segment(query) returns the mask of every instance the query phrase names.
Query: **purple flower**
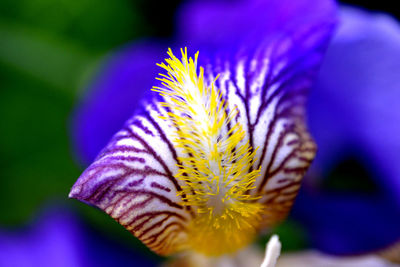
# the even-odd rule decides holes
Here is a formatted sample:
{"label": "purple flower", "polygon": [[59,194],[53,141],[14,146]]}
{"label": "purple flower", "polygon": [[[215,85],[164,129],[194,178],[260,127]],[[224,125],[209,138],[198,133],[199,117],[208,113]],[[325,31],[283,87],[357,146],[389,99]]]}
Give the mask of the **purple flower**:
{"label": "purple flower", "polygon": [[234,252],[251,242],[259,231],[269,228],[285,218],[292,205],[302,178],[315,154],[315,146],[305,126],[305,101],[322,59],[335,23],[335,6],[332,1],[290,0],[270,0],[266,1],[251,1],[245,4],[239,2],[193,3],[183,8],[177,44],[186,43],[191,50],[200,50],[200,56],[189,57],[185,49],[179,59],[169,50],[165,63],[158,65],[164,69],[153,89],[161,94],[149,94],[139,105],[138,97],[148,90],[151,83],[147,76],[154,69],[148,64],[150,56],[153,62],[160,62],[158,48],[153,46],[144,50],[128,47],[115,56],[94,84],[90,95],[77,113],[78,142],[83,145],[89,159],[109,134],[99,133],[104,128],[122,127],[122,120],[129,119],[80,177],[71,190],[70,196],[99,207],[120,223],[152,250],[162,255],[167,255],[187,249],[213,256]]}
{"label": "purple flower", "polygon": [[72,212],[65,208],[61,207],[54,207],[45,212],[31,225],[25,229],[12,231],[3,229],[0,230],[0,266],[27,267],[51,267],[55,266],[62,267],[91,267],[112,266],[116,265],[121,266],[155,266],[156,262],[140,254],[109,240],[102,238],[96,233],[84,226]]}
{"label": "purple flower", "polygon": [[[341,10],[341,24],[328,50],[316,84],[311,93],[308,112],[311,131],[320,149],[309,174],[321,178],[334,168],[336,164],[347,157],[354,157],[367,171],[366,175],[371,175],[375,188],[366,192],[329,191],[315,186],[305,187],[299,196],[294,209],[294,215],[310,229],[313,245],[325,251],[336,254],[351,253],[362,253],[383,248],[400,240],[400,163],[400,110],[397,104],[400,94],[400,81],[398,77],[400,66],[400,26],[393,18],[383,14],[374,14],[353,8],[347,7]],[[365,176],[359,182],[358,188],[363,188],[368,181]],[[314,176],[308,183],[318,183]]]}

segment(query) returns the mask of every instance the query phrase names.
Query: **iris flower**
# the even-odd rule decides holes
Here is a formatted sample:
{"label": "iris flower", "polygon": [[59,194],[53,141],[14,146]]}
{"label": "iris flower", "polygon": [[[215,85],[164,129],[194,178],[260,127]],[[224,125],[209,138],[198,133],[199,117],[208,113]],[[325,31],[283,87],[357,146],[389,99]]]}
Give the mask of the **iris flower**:
{"label": "iris flower", "polygon": [[[158,82],[153,82],[157,72],[155,62],[161,62],[162,44],[144,42],[134,47],[128,45],[111,58],[95,82],[76,114],[76,140],[84,160],[94,161],[73,186],[70,196],[102,209],[158,254],[167,255],[189,251],[213,257],[234,253],[251,243],[257,234],[270,228],[285,218],[292,205],[304,174],[315,155],[316,147],[307,129],[305,121],[305,104],[308,92],[315,79],[336,22],[335,2],[326,0],[318,1],[305,0],[293,1],[255,1],[242,2],[190,3],[182,9],[175,46],[188,46],[190,50],[170,49],[164,63],[159,64],[163,71],[158,76]],[[118,128],[122,128],[111,139],[107,145],[105,143]],[[93,159],[102,146],[106,147]]]}
{"label": "iris flower", "polygon": [[[150,94],[136,111],[76,182],[69,196],[99,207],[110,215],[152,250],[161,255],[168,255],[187,250],[193,251],[209,256],[217,256],[235,252],[252,242],[259,232],[272,226],[284,219],[293,203],[303,176],[314,156],[316,148],[306,128],[304,106],[307,92],[314,78],[333,28],[335,17],[335,5],[330,1],[319,1],[317,5],[307,1],[290,2],[280,1],[255,1],[246,7],[244,14],[253,15],[237,24],[236,18],[244,11],[236,6],[231,10],[231,24],[225,29],[224,25],[212,25],[221,39],[206,46],[207,40],[188,41],[189,45],[202,51],[203,57],[196,53],[192,59],[185,48],[177,58],[170,49],[167,60],[158,66],[165,70],[156,78],[161,82],[152,88],[160,94]],[[241,29],[242,33],[235,36],[228,32]],[[228,41],[224,35],[236,37]]]}

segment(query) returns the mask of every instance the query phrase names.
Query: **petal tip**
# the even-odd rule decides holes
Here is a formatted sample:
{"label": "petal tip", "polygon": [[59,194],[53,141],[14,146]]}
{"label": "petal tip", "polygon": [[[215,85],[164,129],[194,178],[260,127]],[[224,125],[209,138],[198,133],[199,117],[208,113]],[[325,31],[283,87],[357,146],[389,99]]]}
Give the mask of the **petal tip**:
{"label": "petal tip", "polygon": [[76,182],[72,187],[68,195],[68,198],[75,199],[81,200],[80,199],[81,194],[81,190],[80,188],[77,184]]}
{"label": "petal tip", "polygon": [[68,198],[75,198],[76,200],[77,196],[76,191],[75,193],[73,189],[74,188],[72,188],[68,195]]}

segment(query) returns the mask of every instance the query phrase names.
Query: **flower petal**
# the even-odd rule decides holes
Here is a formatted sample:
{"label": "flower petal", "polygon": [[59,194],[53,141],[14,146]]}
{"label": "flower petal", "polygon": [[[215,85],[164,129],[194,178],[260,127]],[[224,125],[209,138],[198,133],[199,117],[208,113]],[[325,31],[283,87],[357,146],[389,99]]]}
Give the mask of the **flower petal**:
{"label": "flower petal", "polygon": [[308,0],[257,0],[237,1],[218,0],[216,1],[188,1],[181,9],[178,15],[178,40],[182,43],[193,45],[218,47],[228,47],[233,43],[238,43],[244,38],[251,39],[257,43],[268,35],[273,35],[285,32],[292,32],[304,26],[320,23],[333,22],[336,18],[336,6],[335,1],[329,0],[316,1]]}
{"label": "flower petal", "polygon": [[164,120],[159,117],[166,114],[165,110],[161,107],[159,102],[154,102],[147,105],[126,123],[125,127],[115,135],[105,150],[98,156],[96,160],[81,176],[70,192],[70,196],[97,206],[106,212],[141,240],[151,249],[161,254],[169,254],[179,249],[186,241],[185,229],[191,217],[190,208],[186,208],[181,205],[177,192],[181,191],[181,185],[173,176],[177,171],[178,162],[176,149],[172,145],[171,136],[167,135],[171,132],[170,125]]}
{"label": "flower petal", "polygon": [[400,83],[398,73],[400,66],[400,27],[397,21],[385,14],[376,14],[349,7],[343,7],[341,11],[341,24],[328,50],[314,89],[311,91],[308,111],[311,131],[317,142],[319,150],[312,168],[317,173],[326,174],[336,166],[332,165],[348,156],[357,157],[375,181],[377,194],[360,195],[355,192],[350,195],[339,192],[334,194],[321,190],[315,195],[305,190],[301,192],[294,208],[294,213],[310,231],[313,244],[316,248],[331,253],[339,254],[360,253],[381,249],[400,239],[400,163],[400,138],[399,131],[400,111],[397,103],[400,96]]}
{"label": "flower petal", "polygon": [[100,234],[81,222],[78,216],[71,209],[60,203],[53,204],[40,212],[38,217],[32,222],[21,229],[6,229],[2,227],[0,230],[0,266],[30,267],[34,266],[47,267],[96,267],[125,266],[132,265],[144,267],[154,267],[159,264],[154,258],[137,251],[132,251],[131,247],[122,246],[120,242],[105,237]]}
{"label": "flower petal", "polygon": [[400,84],[397,71],[400,67],[400,26],[397,21],[385,14],[375,14],[348,7],[341,9],[341,18],[342,24],[328,51],[314,90],[311,91],[309,107],[310,127],[320,147],[317,162],[321,167],[330,168],[330,163],[334,162],[336,156],[347,150],[360,149],[366,152],[378,166],[376,167],[383,173],[376,182],[381,184],[397,199],[398,207],[400,203],[400,166],[399,162],[400,138],[398,134],[400,130],[400,113],[397,107],[397,100],[400,96]]}
{"label": "flower petal", "polygon": [[240,113],[237,121],[244,126],[247,133],[246,139],[254,149],[258,149],[256,155],[255,168],[261,167],[261,177],[257,180],[252,194],[261,194],[260,202],[266,205],[266,212],[263,221],[267,226],[283,219],[289,210],[300,186],[301,179],[314,157],[316,148],[306,128],[304,108],[308,90],[311,86],[325,49],[333,26],[327,22],[325,24],[317,23],[309,25],[304,25],[293,34],[282,33],[267,37],[260,47],[256,49],[243,49],[239,52],[217,52],[201,63],[205,68],[205,75],[210,83],[219,75],[215,85],[221,90],[231,110],[237,108]]}
{"label": "flower petal", "polygon": [[299,267],[322,267],[320,266],[329,267],[357,267],[361,266],[366,267],[394,267],[399,265],[387,261],[381,257],[371,254],[371,255],[348,257],[337,257],[320,253],[316,251],[304,251],[306,252],[295,253],[291,253],[281,256],[278,262],[276,267],[290,267],[294,266]]}
{"label": "flower petal", "polygon": [[[260,36],[254,39],[243,38],[244,41],[206,53],[200,65],[205,68],[204,78],[209,84],[219,75],[216,84],[231,111],[235,107],[239,112],[232,124],[238,122],[245,127],[246,134],[244,142],[248,141],[253,148],[258,148],[257,155],[256,168],[261,167],[261,176],[256,182],[256,186],[249,194],[265,196],[259,200],[266,206],[263,223],[268,226],[282,219],[288,212],[299,187],[300,181],[315,153],[315,147],[306,129],[304,122],[304,105],[307,91],[311,84],[322,57],[333,26],[332,17],[318,17],[317,19],[294,24],[284,30],[274,27],[270,28],[272,32],[259,32]],[[187,226],[196,215],[190,207],[182,205],[181,193],[184,181],[174,178],[178,171],[179,158],[185,156],[174,145],[176,127],[170,121],[160,117],[169,117],[168,112],[174,112],[161,104],[158,96],[149,99],[113,138],[91,166],[83,173],[71,190],[70,196],[97,206],[109,214],[155,252],[165,255],[187,248],[188,243]]]}
{"label": "flower petal", "polygon": [[384,197],[378,196],[365,196],[354,194],[350,195],[322,192],[325,194],[313,194],[302,190],[297,200],[292,213],[294,217],[303,223],[310,232],[310,237],[313,247],[324,252],[334,254],[352,254],[371,253],[384,248],[390,244],[398,240],[400,235],[399,224],[400,212],[397,210],[393,210],[393,201]]}

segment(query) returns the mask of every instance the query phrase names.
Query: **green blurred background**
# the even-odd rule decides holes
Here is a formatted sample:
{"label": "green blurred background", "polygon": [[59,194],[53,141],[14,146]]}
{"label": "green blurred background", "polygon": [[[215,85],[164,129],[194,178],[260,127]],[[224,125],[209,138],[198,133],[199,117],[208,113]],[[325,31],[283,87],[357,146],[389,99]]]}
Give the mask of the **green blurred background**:
{"label": "green blurred background", "polygon": [[168,38],[172,34],[174,10],[180,1],[157,2],[159,13],[152,11],[155,2],[147,1],[118,0],[108,1],[86,0],[75,1],[66,0],[0,0],[0,211],[0,228],[7,228],[28,225],[44,207],[53,203],[68,205],[79,212],[94,227],[107,234],[136,246],[139,242],[110,218],[101,212],[77,201],[67,199],[68,192],[84,167],[78,163],[72,149],[70,134],[70,116],[76,102],[79,98],[93,72],[107,53],[130,41],[151,36]]}

